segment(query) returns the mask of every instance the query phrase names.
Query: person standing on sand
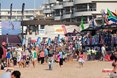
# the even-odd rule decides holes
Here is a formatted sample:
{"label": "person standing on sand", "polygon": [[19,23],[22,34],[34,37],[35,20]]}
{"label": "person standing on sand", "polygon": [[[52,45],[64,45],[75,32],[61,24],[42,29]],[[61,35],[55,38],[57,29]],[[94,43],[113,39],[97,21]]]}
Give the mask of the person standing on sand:
{"label": "person standing on sand", "polygon": [[32,62],[34,68],[35,66],[35,65],[37,58],[37,53],[35,49],[36,48],[32,48],[32,52],[31,50],[32,54]]}
{"label": "person standing on sand", "polygon": [[59,52],[60,60],[59,62],[60,68],[63,64],[63,53],[61,49]]}
{"label": "person standing on sand", "polygon": [[101,48],[102,56],[102,60],[104,61],[105,60],[106,50],[105,46],[104,44]]}
{"label": "person standing on sand", "polygon": [[2,45],[0,47],[0,68],[3,66],[1,65],[4,58],[5,59],[6,58],[7,48],[6,50],[7,46],[6,42],[2,42]]}
{"label": "person standing on sand", "polygon": [[11,49],[8,49],[7,52],[7,57],[6,55],[7,61],[7,67],[10,67],[10,63],[11,55]]}
{"label": "person standing on sand", "polygon": [[40,57],[41,63],[42,65],[44,62],[44,54],[45,56],[44,51],[43,49],[40,53]]}
{"label": "person standing on sand", "polygon": [[2,47],[0,47],[0,69],[1,67],[1,63],[2,59],[3,51]]}
{"label": "person standing on sand", "polygon": [[22,66],[21,61],[22,56],[21,52],[22,54],[22,49],[18,43],[17,46],[16,50],[17,54],[17,61],[20,68]]}

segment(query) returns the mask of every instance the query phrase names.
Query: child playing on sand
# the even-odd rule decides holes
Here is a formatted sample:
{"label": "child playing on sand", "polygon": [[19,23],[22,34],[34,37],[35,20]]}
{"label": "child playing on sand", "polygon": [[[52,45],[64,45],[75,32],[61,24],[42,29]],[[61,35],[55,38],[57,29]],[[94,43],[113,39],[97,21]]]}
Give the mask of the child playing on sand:
{"label": "child playing on sand", "polygon": [[28,55],[26,58],[26,66],[28,66],[29,68],[30,59]]}
{"label": "child playing on sand", "polygon": [[7,59],[7,67],[11,66],[10,65],[10,60],[11,56],[10,49],[8,49],[7,52],[7,57],[6,55]]}
{"label": "child playing on sand", "polygon": [[33,46],[32,51],[32,62],[34,68],[35,66],[36,61],[37,59],[37,54],[35,48]]}
{"label": "child playing on sand", "polygon": [[83,58],[84,56],[82,51],[79,56],[78,62],[79,62],[80,67],[83,67],[84,62],[85,62]]}
{"label": "child playing on sand", "polygon": [[48,61],[49,70],[52,70],[52,66],[53,60],[53,55],[51,54],[49,54]]}

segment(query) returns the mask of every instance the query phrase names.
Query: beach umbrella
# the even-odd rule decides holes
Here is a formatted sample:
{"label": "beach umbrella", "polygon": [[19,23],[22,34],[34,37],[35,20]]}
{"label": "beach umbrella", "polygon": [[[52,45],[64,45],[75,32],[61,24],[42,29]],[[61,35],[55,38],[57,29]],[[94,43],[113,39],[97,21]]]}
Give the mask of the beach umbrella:
{"label": "beach umbrella", "polygon": [[97,29],[94,27],[89,27],[85,29],[80,32],[89,31],[95,31]]}

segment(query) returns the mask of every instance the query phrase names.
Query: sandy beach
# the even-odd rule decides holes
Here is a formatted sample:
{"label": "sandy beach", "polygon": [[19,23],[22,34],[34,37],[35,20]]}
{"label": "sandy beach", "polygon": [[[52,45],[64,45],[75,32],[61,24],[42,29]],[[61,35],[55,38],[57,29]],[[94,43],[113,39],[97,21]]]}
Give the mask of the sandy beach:
{"label": "sandy beach", "polygon": [[18,68],[18,67],[14,69],[20,70],[22,75],[21,78],[108,78],[108,73],[104,73],[103,74],[102,69],[112,69],[111,62],[107,62],[93,61],[85,62],[84,67],[80,68],[79,67],[78,62],[74,61],[74,62],[63,63],[65,64],[61,67],[59,67],[59,65],[55,63],[53,66],[53,70],[48,70],[48,65],[46,64],[42,65],[40,64],[36,64],[36,66],[34,69],[32,65],[29,66],[31,67],[23,68]]}

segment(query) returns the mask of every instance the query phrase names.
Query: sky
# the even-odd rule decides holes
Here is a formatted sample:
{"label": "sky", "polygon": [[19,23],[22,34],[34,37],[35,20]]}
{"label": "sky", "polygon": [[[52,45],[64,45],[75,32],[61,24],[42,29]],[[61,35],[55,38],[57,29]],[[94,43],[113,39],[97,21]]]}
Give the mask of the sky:
{"label": "sky", "polygon": [[48,0],[46,0],[0,0],[2,10],[3,9],[9,9],[10,8],[10,4],[13,3],[13,9],[21,9],[22,7],[22,3],[25,3],[25,9],[33,9],[34,7],[34,1],[35,1],[35,8],[38,8]]}

